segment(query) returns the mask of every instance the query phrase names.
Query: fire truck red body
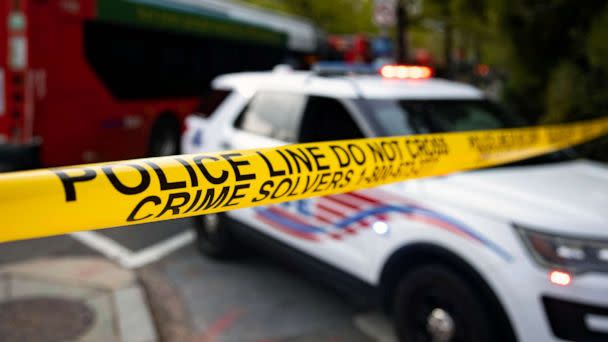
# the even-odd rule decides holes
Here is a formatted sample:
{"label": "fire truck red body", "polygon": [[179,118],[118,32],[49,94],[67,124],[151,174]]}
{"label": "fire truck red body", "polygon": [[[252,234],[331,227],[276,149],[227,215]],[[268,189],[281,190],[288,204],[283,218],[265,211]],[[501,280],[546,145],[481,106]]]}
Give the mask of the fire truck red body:
{"label": "fire truck red body", "polygon": [[280,62],[285,55],[285,34],[262,27],[240,22],[198,9],[185,6],[162,6],[168,1],[94,0],[2,0],[0,4],[0,54],[0,169],[7,163],[16,163],[19,167],[52,166],[122,159],[178,152],[179,136],[183,119],[188,114],[201,109],[201,99],[209,82],[215,75],[232,71],[266,69]]}

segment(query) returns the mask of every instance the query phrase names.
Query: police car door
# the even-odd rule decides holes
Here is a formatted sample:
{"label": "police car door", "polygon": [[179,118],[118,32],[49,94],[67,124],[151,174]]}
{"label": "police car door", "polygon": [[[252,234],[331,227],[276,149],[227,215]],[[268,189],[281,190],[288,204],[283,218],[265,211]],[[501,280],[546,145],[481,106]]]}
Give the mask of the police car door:
{"label": "police car door", "polygon": [[[223,143],[223,147],[229,149],[248,149],[278,146],[297,142],[298,127],[306,99],[305,95],[295,93],[259,90],[235,119],[231,130]],[[274,224],[268,222],[265,218],[265,212],[282,212],[289,204],[277,206],[269,206],[238,210],[227,212],[227,215],[249,225],[259,229],[272,236],[282,240],[291,241],[290,229],[280,230],[274,228]],[[267,172],[267,170],[259,170],[259,172]]]}
{"label": "police car door", "polygon": [[[309,253],[315,255],[340,269],[359,276],[364,279],[369,278],[369,262],[373,256],[369,255],[372,244],[369,239],[370,227],[374,222],[374,217],[361,216],[370,208],[370,198],[363,193],[358,192],[318,197],[292,202],[291,205],[301,218],[305,219],[307,223],[317,229],[314,233],[318,244],[325,247],[311,249]],[[299,127],[298,142],[302,143],[361,138],[365,137],[353,114],[340,99],[318,96],[309,96]]]}
{"label": "police car door", "polygon": [[[335,135],[341,130],[327,126],[333,122],[321,120],[322,114],[332,115],[331,111],[336,111],[336,104],[341,106],[340,102],[331,102],[332,106],[318,106],[327,102],[313,98],[307,99],[304,95],[284,92],[259,91],[235,120],[230,149],[243,149],[275,146],[298,142],[303,139],[307,141],[322,140],[345,138],[342,134]],[[297,201],[232,211],[226,214],[259,230],[265,234],[307,254],[315,256],[340,268],[346,265],[357,267],[360,263],[364,253],[348,244],[349,239],[342,235],[351,231],[335,227],[333,221],[323,221],[323,217],[318,215],[318,204],[323,205],[323,200],[315,199],[306,199]],[[316,130],[315,125],[323,125],[324,131],[331,130],[332,136],[318,136],[310,135]],[[294,171],[292,179],[294,182],[300,176]],[[302,121],[303,112],[307,112],[306,119]],[[267,190],[273,192],[276,187],[268,187]],[[308,158],[303,154],[301,158]]]}

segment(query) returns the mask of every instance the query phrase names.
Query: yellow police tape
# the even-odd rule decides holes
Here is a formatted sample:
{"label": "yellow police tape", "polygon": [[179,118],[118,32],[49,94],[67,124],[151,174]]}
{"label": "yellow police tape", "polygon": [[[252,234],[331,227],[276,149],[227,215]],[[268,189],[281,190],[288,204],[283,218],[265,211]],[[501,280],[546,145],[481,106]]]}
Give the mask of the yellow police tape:
{"label": "yellow police tape", "polygon": [[241,208],[351,191],[414,178],[435,176],[510,162],[550,152],[593,139],[608,132],[608,117],[579,123],[526,128],[337,141],[291,145],[274,148],[174,156],[11,173],[0,175],[0,241],[6,241],[60,234],[69,232],[135,224],[226,211]]}

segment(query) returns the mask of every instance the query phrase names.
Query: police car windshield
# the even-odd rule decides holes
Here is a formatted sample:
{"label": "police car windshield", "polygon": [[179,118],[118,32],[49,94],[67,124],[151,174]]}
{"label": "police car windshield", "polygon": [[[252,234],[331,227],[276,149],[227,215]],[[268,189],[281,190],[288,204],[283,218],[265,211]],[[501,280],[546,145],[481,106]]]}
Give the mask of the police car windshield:
{"label": "police car windshield", "polygon": [[[367,99],[362,101],[363,110],[369,113],[371,124],[375,129],[378,136],[390,136],[447,132],[455,132],[522,127],[529,125],[527,121],[519,116],[508,112],[498,105],[488,100],[402,100],[380,99]],[[569,160],[575,156],[572,151],[567,151],[547,155],[516,163],[520,164],[537,164]]]}
{"label": "police car windshield", "polygon": [[527,126],[522,118],[508,114],[497,105],[487,100],[366,100],[380,134],[387,136],[429,133],[466,131],[475,130],[484,130]]}

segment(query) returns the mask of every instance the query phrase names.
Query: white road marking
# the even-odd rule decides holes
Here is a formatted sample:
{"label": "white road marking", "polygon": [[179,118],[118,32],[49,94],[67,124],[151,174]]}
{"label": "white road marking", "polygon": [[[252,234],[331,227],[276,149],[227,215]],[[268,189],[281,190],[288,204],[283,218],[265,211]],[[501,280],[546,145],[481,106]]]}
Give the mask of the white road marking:
{"label": "white road marking", "polygon": [[92,249],[96,250],[111,260],[116,262],[127,269],[133,269],[141,267],[158,260],[178,249],[192,242],[195,238],[195,234],[193,230],[188,230],[180,233],[156,244],[148,247],[138,252],[133,252],[117,242],[98,233],[90,231],[71,233],[70,236]]}
{"label": "white road marking", "polygon": [[110,259],[122,265],[124,261],[128,259],[132,253],[131,251],[120,244],[117,243],[113,240],[95,232],[85,231],[80,232],[71,233],[70,236],[87,246],[99,252]]}
{"label": "white road marking", "polygon": [[146,248],[134,254],[127,260],[126,267],[129,268],[137,268],[158,260],[176,250],[192,242],[195,238],[195,234],[193,230],[187,230],[176,235],[161,242]]}
{"label": "white road marking", "polygon": [[353,319],[355,326],[363,333],[377,342],[396,342],[397,338],[394,333],[393,325],[388,317],[378,312],[370,312],[357,315]]}

